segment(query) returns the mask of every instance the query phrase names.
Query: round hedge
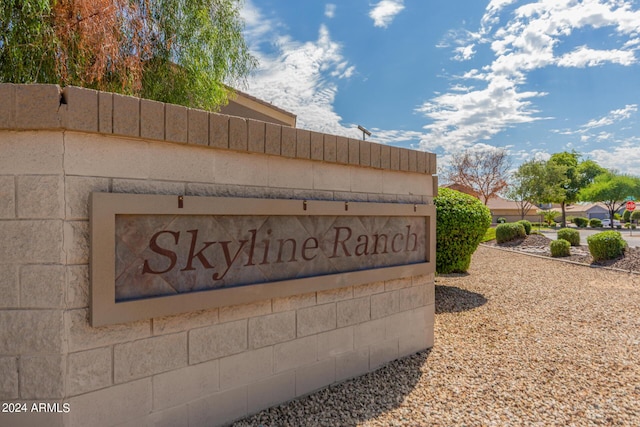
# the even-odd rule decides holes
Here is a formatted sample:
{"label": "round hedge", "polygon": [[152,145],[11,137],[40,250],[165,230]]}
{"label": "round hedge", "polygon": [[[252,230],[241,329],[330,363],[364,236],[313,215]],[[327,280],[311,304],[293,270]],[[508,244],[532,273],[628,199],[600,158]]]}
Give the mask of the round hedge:
{"label": "round hedge", "polygon": [[530,235],[531,234],[532,224],[530,221],[526,220],[520,220],[516,222],[519,223],[523,225],[524,226],[526,235]]}
{"label": "round hedge", "polygon": [[602,227],[602,223],[601,219],[597,218],[593,218],[589,220],[589,226],[592,228],[598,228]]}
{"label": "round hedge", "polygon": [[587,237],[588,248],[595,261],[614,259],[624,254],[627,244],[618,231],[605,231]]}
{"label": "round hedge", "polygon": [[496,239],[497,243],[504,243],[518,238],[522,238],[526,237],[526,231],[524,225],[519,222],[514,223],[510,223],[500,224],[496,227]]}
{"label": "round hedge", "polygon": [[471,260],[471,256],[478,246],[490,225],[492,219],[490,210],[477,199],[469,195],[447,188],[439,188],[435,202],[437,215],[436,232],[436,272],[441,274],[456,273],[462,273],[468,270]]}
{"label": "round hedge", "polygon": [[570,256],[570,249],[571,245],[569,241],[562,239],[557,239],[559,240],[552,241],[550,245],[550,249],[552,257],[563,257]]}
{"label": "round hedge", "polygon": [[580,246],[580,234],[577,230],[569,228],[563,228],[558,230],[557,235],[557,239],[563,239],[569,242],[573,246]]}

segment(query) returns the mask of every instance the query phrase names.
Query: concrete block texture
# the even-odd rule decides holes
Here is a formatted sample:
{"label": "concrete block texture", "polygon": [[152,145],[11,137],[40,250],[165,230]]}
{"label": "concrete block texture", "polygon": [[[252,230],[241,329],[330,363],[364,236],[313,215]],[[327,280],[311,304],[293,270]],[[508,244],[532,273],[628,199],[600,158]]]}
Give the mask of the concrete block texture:
{"label": "concrete block texture", "polygon": [[214,360],[209,362],[198,364],[156,375],[153,378],[153,405],[154,411],[161,409],[169,408],[197,400],[201,397],[217,392],[219,389],[219,360]]}
{"label": "concrete block texture", "polygon": [[317,356],[318,360],[322,360],[332,358],[340,354],[348,352],[354,349],[353,339],[354,333],[353,327],[346,327],[322,333],[317,335]]}
{"label": "concrete block texture", "polygon": [[113,94],[113,133],[118,135],[134,137],[140,137],[140,99],[128,96],[117,94]]}
{"label": "concrete block texture", "polygon": [[209,146],[217,148],[228,149],[229,147],[229,116],[213,113],[209,113]]}
{"label": "concrete block texture", "polygon": [[66,264],[87,264],[89,261],[90,241],[89,236],[89,225],[88,221],[68,221],[64,223],[64,250],[66,254]]}
{"label": "concrete block texture", "polygon": [[273,364],[274,352],[271,346],[259,349],[249,351],[220,359],[220,385],[221,389],[229,389],[252,383],[271,376],[273,373]]}
{"label": "concrete block texture", "polygon": [[63,335],[62,311],[57,310],[11,310],[7,311],[0,311],[0,326],[0,354],[5,355],[35,354],[39,353],[58,354],[62,353]]}
{"label": "concrete block texture", "polygon": [[243,386],[235,389],[225,390],[202,398],[188,405],[188,426],[195,426],[212,427],[226,425],[232,421],[247,415],[247,387]]}
{"label": "concrete block texture", "polygon": [[73,353],[70,353],[67,358],[67,396],[73,396],[104,388],[108,387],[112,385],[112,368],[113,364],[112,357],[112,348],[108,347],[101,348]]}
{"label": "concrete block texture", "polygon": [[360,161],[360,140],[349,138],[348,141],[348,163],[351,165],[359,165]]}
{"label": "concrete block texture", "polygon": [[337,162],[337,137],[334,135],[326,135],[325,133],[323,140],[323,159],[328,162]]}
{"label": "concrete block texture", "polygon": [[286,401],[292,400],[296,396],[295,391],[295,371],[288,371],[268,378],[252,384],[248,388],[248,394],[247,398],[248,402],[247,407],[249,414],[254,413]]}
{"label": "concrete block texture", "polygon": [[22,308],[63,308],[65,304],[65,267],[62,265],[26,265],[21,267],[20,272],[20,300]]}
{"label": "concrete block texture", "polygon": [[65,179],[65,215],[66,219],[77,220],[85,220],[89,218],[89,213],[88,209],[89,203],[89,196],[91,192],[109,192],[109,178],[99,178],[76,176],[67,176]]}
{"label": "concrete block texture", "polygon": [[157,318],[152,319],[153,333],[155,335],[159,335],[185,331],[196,328],[214,325],[218,323],[218,309],[212,309],[204,310]]}
{"label": "concrete block texture", "polygon": [[394,338],[382,342],[376,343],[370,346],[370,369],[373,370],[398,358],[399,350],[399,338]]}
{"label": "concrete block texture", "polygon": [[63,218],[65,201],[63,176],[59,175],[24,175],[16,177],[16,185],[17,195],[16,199],[17,209],[17,214],[19,218],[37,218],[41,219],[50,218]]}
{"label": "concrete block texture", "polygon": [[46,356],[21,356],[19,364],[20,380],[20,392],[21,398],[28,399],[58,399],[64,397],[65,358],[61,355],[48,355]]}
{"label": "concrete block texture", "polygon": [[149,414],[152,408],[152,385],[151,378],[145,378],[70,398],[68,402],[73,409],[65,416],[65,426],[74,427],[107,427],[121,424],[131,420],[140,418]]}
{"label": "concrete block texture", "polygon": [[99,132],[108,134],[113,133],[113,94],[105,92],[98,92],[98,128]]}
{"label": "concrete block texture", "polygon": [[311,293],[303,294],[296,295],[289,297],[276,298],[272,299],[272,309],[274,313],[277,312],[293,310],[297,309],[311,306],[316,305],[316,292]]}
{"label": "concrete block texture", "polygon": [[266,123],[265,136],[265,153],[272,155],[281,155],[281,149],[282,127],[283,126],[270,123]]}
{"label": "concrete block texture", "polygon": [[209,113],[205,111],[196,109],[188,109],[188,118],[187,141],[189,144],[193,144],[205,146],[209,145]]}
{"label": "concrete block texture", "polygon": [[337,317],[336,312],[336,304],[330,303],[301,309],[297,311],[297,336],[300,337],[315,334],[337,328],[336,327],[336,321]]}
{"label": "concrete block texture", "polygon": [[165,139],[170,142],[183,143],[187,143],[188,127],[188,111],[187,107],[170,104],[165,104]]}
{"label": "concrete block texture", "polygon": [[371,318],[375,319],[391,315],[399,311],[399,295],[398,291],[394,291],[371,295]]}
{"label": "concrete block texture", "polygon": [[326,360],[321,361],[314,364],[302,367],[296,370],[296,396],[303,396],[334,382],[336,377],[335,370],[335,359],[331,358]]}
{"label": "concrete block texture", "polygon": [[164,140],[165,136],[165,104],[161,102],[143,99],[140,99],[140,136],[144,138],[160,140]]}
{"label": "concrete block texture", "polygon": [[63,125],[68,129],[81,131],[98,132],[98,92],[94,90],[71,86],[67,86],[62,91],[62,99],[65,104],[63,111],[65,111]]}
{"label": "concrete block texture", "polygon": [[47,84],[29,84],[27,85],[15,85],[15,124],[17,128],[30,129],[56,129],[61,127],[60,115],[59,111],[61,107],[61,91],[59,86]]}
{"label": "concrete block texture", "polygon": [[21,220],[17,221],[0,221],[0,239],[3,243],[0,247],[0,259],[5,263],[42,264],[63,262],[63,224],[62,220]]}
{"label": "concrete block texture", "polygon": [[316,132],[310,132],[310,158],[313,160],[324,160],[324,139],[323,134]]}
{"label": "concrete block texture", "polygon": [[359,154],[360,158],[359,163],[362,166],[371,166],[371,145],[369,142],[365,141],[361,141],[360,144],[359,150]]}
{"label": "concrete block texture", "polygon": [[266,124],[263,122],[255,120],[247,120],[248,130],[248,135],[247,148],[249,152],[261,153],[265,153],[265,140]]}
{"label": "concrete block texture", "polygon": [[295,158],[297,149],[296,136],[296,129],[291,127],[283,126],[281,129],[282,133],[281,138],[281,156],[286,157]]}
{"label": "concrete block texture", "polygon": [[201,328],[194,329],[189,331],[189,363],[194,364],[242,352],[248,348],[247,327],[247,320],[239,320]]}
{"label": "concrete block texture", "polygon": [[236,117],[229,117],[229,148],[233,150],[244,151],[248,151],[248,129],[247,120],[242,118]]}
{"label": "concrete block texture", "polygon": [[3,297],[0,300],[0,308],[18,308],[20,304],[20,301],[19,269],[17,265],[0,265],[0,293]]}
{"label": "concrete block texture", "polygon": [[176,369],[187,365],[188,358],[187,353],[187,333],[180,333],[154,337],[117,345],[114,346],[114,383],[120,383]]}
{"label": "concrete block texture", "polygon": [[0,99],[4,99],[0,106],[0,129],[11,129],[15,128],[15,99],[16,85],[8,83],[2,83],[0,86]]}
{"label": "concrete block texture", "polygon": [[258,348],[294,339],[296,336],[296,314],[293,310],[269,315],[252,318],[248,320],[248,332],[249,348]]}
{"label": "concrete block texture", "polygon": [[120,343],[124,343],[144,338],[149,337],[151,332],[150,321],[140,321],[131,323],[114,325],[94,328],[89,325],[87,309],[78,309],[76,310],[67,310],[64,314],[64,325],[68,348],[70,352],[96,348]]}
{"label": "concrete block texture", "polygon": [[16,193],[15,184],[15,176],[0,176],[0,219],[6,219],[15,218],[16,214],[16,203],[15,198]]}
{"label": "concrete block texture", "polygon": [[371,320],[371,305],[369,296],[368,296],[337,302],[337,327],[340,328],[365,322]]}
{"label": "concrete block texture", "polygon": [[311,132],[307,130],[300,129],[296,129],[296,157],[303,159],[311,159]]}
{"label": "concrete block texture", "polygon": [[301,366],[313,363],[317,360],[317,335],[310,336],[275,345],[273,349],[274,361],[274,372],[278,373],[297,368]]}
{"label": "concrete block texture", "polygon": [[0,376],[0,400],[4,400],[17,399],[19,396],[18,357],[0,357],[0,372],[3,372]]}
{"label": "concrete block texture", "polygon": [[70,309],[77,308],[85,308],[89,306],[89,269],[88,265],[72,265],[70,266],[66,266],[66,308]]}
{"label": "concrete block texture", "polygon": [[335,360],[336,366],[336,381],[341,381],[361,375],[366,374],[369,370],[369,347],[364,348],[344,353],[337,356]]}

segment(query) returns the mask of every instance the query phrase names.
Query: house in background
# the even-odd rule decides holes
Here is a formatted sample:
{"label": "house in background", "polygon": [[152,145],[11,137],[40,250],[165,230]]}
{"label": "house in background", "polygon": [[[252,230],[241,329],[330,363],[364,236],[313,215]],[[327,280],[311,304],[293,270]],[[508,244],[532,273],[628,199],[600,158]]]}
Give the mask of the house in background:
{"label": "house in background", "polygon": [[[580,217],[591,219],[593,218],[604,219],[609,219],[609,210],[605,204],[601,203],[580,203],[576,204],[570,205],[565,208],[567,216]],[[625,208],[623,204],[617,213],[622,213]]]}
{"label": "house in background", "polygon": [[[508,222],[515,222],[522,219],[520,208],[516,202],[508,200],[498,196],[489,199],[486,205],[491,210],[492,219],[492,223],[497,223],[498,218],[503,218]],[[456,190],[480,199],[475,191],[469,188],[458,184],[448,184],[442,186],[451,189]],[[540,213],[541,209],[534,205],[528,212],[524,219],[534,222],[540,222],[541,218]]]}
{"label": "house in background", "polygon": [[275,124],[287,126],[295,128],[297,116],[296,115],[236,89],[230,89],[234,92],[229,98],[229,103],[221,108],[219,112],[222,114],[253,119]]}

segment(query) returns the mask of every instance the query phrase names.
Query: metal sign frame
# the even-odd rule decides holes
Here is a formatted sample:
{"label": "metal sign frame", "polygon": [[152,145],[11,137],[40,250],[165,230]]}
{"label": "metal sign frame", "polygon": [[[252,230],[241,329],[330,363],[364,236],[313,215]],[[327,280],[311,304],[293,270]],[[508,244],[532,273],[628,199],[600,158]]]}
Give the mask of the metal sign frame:
{"label": "metal sign frame", "polygon": [[[93,327],[119,323],[123,323],[205,309],[253,302],[261,300],[319,291],[435,272],[436,241],[435,237],[436,215],[435,205],[304,200],[150,195],[110,193],[92,193],[90,197],[90,239],[91,243],[90,266],[90,322]],[[377,216],[425,217],[426,256],[424,262],[363,270],[216,289],[118,302],[115,297],[115,224],[118,215],[258,215],[273,216],[277,215]]]}

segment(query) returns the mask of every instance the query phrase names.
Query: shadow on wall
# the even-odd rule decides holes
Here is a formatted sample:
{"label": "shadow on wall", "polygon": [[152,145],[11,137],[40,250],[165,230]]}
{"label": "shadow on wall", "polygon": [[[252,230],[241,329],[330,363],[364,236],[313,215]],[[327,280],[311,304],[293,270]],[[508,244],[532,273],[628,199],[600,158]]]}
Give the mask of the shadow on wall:
{"label": "shadow on wall", "polygon": [[430,354],[429,349],[410,356],[394,361],[375,371],[354,379],[328,387],[305,397],[263,411],[253,416],[236,422],[232,427],[259,426],[267,427],[284,426],[354,426],[398,407],[419,381],[422,374],[421,369]]}
{"label": "shadow on wall", "polygon": [[471,310],[479,307],[487,303],[487,299],[483,295],[453,286],[440,285],[436,284],[435,289],[435,314],[448,313],[456,313]]}

